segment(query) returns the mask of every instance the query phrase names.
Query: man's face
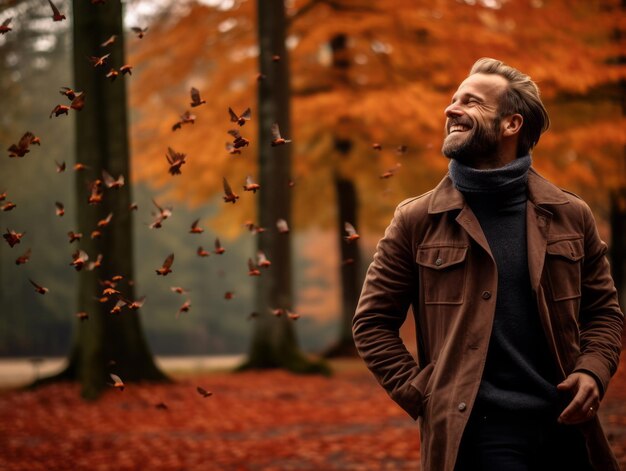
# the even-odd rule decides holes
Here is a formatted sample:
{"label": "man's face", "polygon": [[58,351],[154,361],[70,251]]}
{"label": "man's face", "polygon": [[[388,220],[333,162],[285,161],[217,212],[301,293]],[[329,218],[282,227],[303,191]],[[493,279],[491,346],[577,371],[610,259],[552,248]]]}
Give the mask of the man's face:
{"label": "man's face", "polygon": [[473,74],[463,81],[454,95],[451,103],[445,110],[446,118],[445,137],[442,152],[445,156],[470,166],[475,166],[480,162],[488,162],[497,160],[501,136],[500,121],[498,114],[499,101],[507,86],[507,80],[499,75],[487,74]]}

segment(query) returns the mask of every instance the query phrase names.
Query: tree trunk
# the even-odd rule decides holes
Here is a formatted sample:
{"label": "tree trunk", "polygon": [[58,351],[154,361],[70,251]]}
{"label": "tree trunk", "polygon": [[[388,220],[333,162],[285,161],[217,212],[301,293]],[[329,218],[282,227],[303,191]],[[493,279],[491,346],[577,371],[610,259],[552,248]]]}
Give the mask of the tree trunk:
{"label": "tree trunk", "polygon": [[[334,177],[337,201],[337,226],[341,260],[340,270],[341,288],[341,314],[338,340],[323,353],[326,358],[339,357],[352,357],[358,355],[352,336],[352,320],[358,301],[362,284],[361,271],[361,257],[359,248],[357,243],[348,244],[344,239],[344,223],[349,222],[358,229],[357,217],[359,204],[356,189],[353,181],[336,171]],[[333,72],[338,82],[344,86],[350,87],[349,68],[351,63],[348,48],[348,37],[340,32],[331,39],[330,44],[333,56]],[[350,137],[337,132],[334,139],[334,146],[340,160],[349,158],[352,147],[352,141]],[[340,130],[341,126],[335,128]]]}
{"label": "tree trunk", "polygon": [[[135,300],[133,277],[132,213],[129,208],[131,201],[125,79],[121,75],[113,82],[104,77],[111,67],[118,69],[124,64],[124,37],[121,1],[95,6],[83,0],[73,0],[73,58],[76,90],[85,92],[85,108],[76,114],[76,161],[85,165],[88,169],[76,172],[77,214],[78,229],[83,235],[80,245],[93,261],[99,253],[103,255],[102,266],[91,271],[84,269],[79,272],[79,310],[88,313],[88,320],[79,321],[68,367],[59,377],[79,380],[82,387],[82,397],[95,400],[111,380],[108,374],[115,373],[125,381],[152,380],[167,380],[165,376],[156,366],[141,328],[139,312],[124,308],[120,314],[111,314],[110,310],[118,299],[114,297],[105,304],[97,301],[103,289],[98,280],[110,280],[115,274],[125,277],[116,287],[127,299]],[[89,182],[102,178],[102,169],[114,176],[124,175],[126,184],[118,189],[106,189],[101,203],[96,205],[87,204],[91,192]],[[102,238],[92,239],[89,235],[110,212],[114,215],[109,225],[102,229]],[[87,59],[91,56],[107,54],[111,53],[105,67],[94,68]],[[113,34],[117,35],[117,41],[105,51],[100,44]]]}
{"label": "tree trunk", "polygon": [[[268,230],[258,236],[258,249],[264,251],[272,262],[272,266],[257,279],[256,296],[256,308],[259,316],[254,319],[255,325],[248,360],[241,368],[280,368],[300,372],[326,371],[326,365],[313,362],[306,358],[299,348],[292,322],[285,313],[293,307],[291,253],[290,234],[277,232],[276,222],[279,218],[291,222],[291,199],[289,182],[291,173],[290,153],[291,144],[272,147],[270,143],[272,138],[271,127],[273,123],[278,123],[282,137],[291,139],[290,116],[290,89],[287,51],[285,46],[286,20],[283,0],[258,0],[257,5],[260,72],[263,78],[258,82],[258,105],[259,133],[258,137],[259,167],[259,181],[261,188],[257,196],[260,225]],[[272,309],[281,309],[285,312],[278,317],[272,314]]]}

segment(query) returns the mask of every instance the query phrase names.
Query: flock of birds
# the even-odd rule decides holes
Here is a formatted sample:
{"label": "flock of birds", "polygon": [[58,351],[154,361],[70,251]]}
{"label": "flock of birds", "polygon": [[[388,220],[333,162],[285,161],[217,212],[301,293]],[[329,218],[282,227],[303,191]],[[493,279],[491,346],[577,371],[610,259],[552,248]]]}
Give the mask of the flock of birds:
{"label": "flock of birds", "polygon": [[[100,282],[104,290],[96,297],[101,304],[115,301],[109,312],[118,315],[125,309],[135,311],[141,308],[145,301],[145,295],[136,300],[127,299],[118,288],[118,283],[124,279],[121,274]],[[229,154],[241,154],[243,148],[248,146],[251,142],[241,134],[240,129],[253,117],[250,107],[238,114],[229,106],[228,113],[230,121],[235,127],[227,132],[233,139],[224,146]],[[114,177],[105,169],[101,169],[101,177],[89,182],[90,192],[87,203],[92,206],[101,203],[106,190],[112,190],[122,187],[125,183],[124,174]],[[68,104],[58,104],[51,111],[50,118],[69,114],[70,110],[79,112],[85,107],[85,92],[76,91],[69,87],[62,87],[58,92],[68,100]],[[10,158],[24,158],[33,145],[41,146],[41,139],[28,130],[17,142],[8,148]],[[70,264],[75,270],[95,270],[102,265],[103,253],[92,260],[86,252],[79,248],[73,252]],[[248,276],[261,276],[262,272],[270,267],[271,263],[266,254],[259,250],[255,259],[248,257]],[[168,147],[166,157],[169,173],[173,176],[180,175],[187,156]],[[159,229],[172,212],[172,208],[162,206],[152,199],[157,211],[152,212],[154,219],[148,226],[152,229]],[[26,233],[7,228],[3,237],[11,248],[19,244]],[[278,124],[274,123],[271,128],[272,135],[269,144],[274,147],[289,144],[291,140],[282,138]],[[110,67],[104,76],[112,81],[120,75],[132,75],[132,65],[126,64],[118,69]],[[105,218],[99,221],[89,236],[96,240],[112,221],[113,213],[109,213]],[[172,252],[155,271],[158,276],[166,276],[171,273],[175,257]],[[189,111],[185,111],[177,122],[172,125],[172,131],[180,130],[184,125],[195,123],[196,116]],[[224,202],[235,204],[239,198],[227,180],[223,178]],[[344,222],[345,242],[352,243],[359,239],[359,235],[351,222]],[[94,68],[106,70],[110,54],[94,56],[88,59]],[[285,308],[269,308],[271,314],[295,320],[301,316]],[[190,91],[190,107],[195,108],[205,104],[198,89],[192,87]],[[242,190],[255,194],[262,187],[248,174]],[[12,211],[17,205],[8,199],[8,194],[0,192],[0,211]],[[52,2],[48,0],[52,13],[53,22],[67,19]],[[30,260],[32,252],[30,248],[15,259],[16,265],[23,265]],[[267,230],[247,220],[244,225],[252,234],[259,234]],[[280,233],[288,233],[290,229],[285,219],[277,219],[276,230]],[[214,243],[213,255],[221,255],[226,251],[217,237]],[[124,389],[123,380],[111,373],[112,386],[120,390]],[[189,233],[200,234],[205,230],[199,226],[200,220],[196,219],[191,225]],[[11,18],[7,18],[0,26],[0,35],[11,31]],[[176,318],[191,308],[191,300],[185,300],[176,313]],[[68,231],[69,244],[80,241],[84,234]],[[36,292],[44,295],[50,290],[29,278]],[[62,202],[55,202],[56,214],[60,218],[66,213]],[[397,165],[379,176],[383,179],[393,176],[401,165]],[[149,28],[133,27],[133,31],[140,40]],[[198,257],[208,257],[211,252],[199,246],[196,252]],[[105,49],[115,42],[116,36],[112,35],[100,45]],[[187,289],[172,285],[171,291],[182,295],[188,293]],[[55,162],[57,173],[66,171],[66,162]],[[78,161],[72,168],[78,172],[89,168]],[[80,312],[75,315],[83,322],[90,317],[87,312]],[[205,398],[212,394],[199,387],[197,392]],[[406,146],[399,146],[396,151],[399,156],[406,152]],[[93,5],[102,4],[107,0],[90,0]],[[382,146],[375,142],[371,147],[379,152]],[[132,203],[129,207],[130,211],[138,209],[137,203]],[[224,298],[232,299],[234,292],[226,292]],[[278,62],[281,57],[273,55],[273,61]],[[255,318],[259,313],[253,312],[248,318]],[[294,187],[294,182],[290,179],[288,187]],[[257,80],[263,80],[264,76],[257,74]],[[132,286],[132,280],[126,280]]]}

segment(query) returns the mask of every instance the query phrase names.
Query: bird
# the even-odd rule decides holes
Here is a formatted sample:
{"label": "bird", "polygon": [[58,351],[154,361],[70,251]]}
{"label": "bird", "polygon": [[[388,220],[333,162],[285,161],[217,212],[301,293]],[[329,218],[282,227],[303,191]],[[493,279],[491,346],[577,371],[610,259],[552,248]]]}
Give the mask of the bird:
{"label": "bird", "polygon": [[7,228],[7,232],[3,234],[3,236],[11,248],[15,246],[17,244],[19,244],[22,238],[26,233],[27,232],[21,233],[17,232],[13,230]]}
{"label": "bird", "polygon": [[206,101],[201,99],[199,90],[194,87],[191,87],[190,93],[191,97],[191,101],[190,106],[192,107],[196,107],[206,103]]}
{"label": "bird", "polygon": [[65,87],[65,86],[60,88],[59,93],[64,96],[66,96],[70,101],[70,102],[76,98],[77,94],[79,94],[82,92],[78,92],[78,93],[71,88],[69,87]]}
{"label": "bird", "polygon": [[72,254],[72,261],[69,266],[74,266],[75,270],[79,271],[83,268],[89,257],[87,253],[80,249],[79,249]]}
{"label": "bird", "polygon": [[39,143],[38,139],[31,131],[26,131],[20,139],[17,144],[12,144],[8,149],[10,158],[23,157],[26,153],[30,152],[29,146],[34,142],[36,138]]}
{"label": "bird", "polygon": [[373,143],[372,146],[373,149],[379,151],[383,150],[382,149],[382,145],[379,143]]}
{"label": "bird", "polygon": [[348,222],[344,222],[344,228],[348,235],[343,238],[345,239],[347,243],[351,243],[359,239],[360,237],[359,235],[352,224]]}
{"label": "bird", "polygon": [[220,255],[224,253],[225,251],[225,250],[221,245],[219,238],[216,238],[215,241],[214,245],[215,247],[214,254]]}
{"label": "bird", "polygon": [[81,321],[84,321],[88,319],[89,317],[88,313],[84,311],[82,311],[76,313],[76,317]]}
{"label": "bird", "polygon": [[111,310],[109,312],[112,314],[120,314],[124,306],[125,307],[126,306],[126,302],[122,300],[118,300]]}
{"label": "bird", "polygon": [[402,155],[406,154],[408,150],[408,146],[406,145],[399,145],[396,149],[396,154],[398,155]]}
{"label": "bird", "polygon": [[247,108],[241,115],[237,115],[232,109],[233,108],[229,107],[228,110],[231,122],[234,122],[241,126],[245,125],[245,122],[251,119],[251,109]]}
{"label": "bird", "polygon": [[110,53],[108,53],[102,56],[90,56],[89,59],[93,66],[96,67],[101,67],[105,65],[110,55]]}
{"label": "bird", "polygon": [[279,233],[284,234],[288,233],[289,229],[287,221],[283,219],[278,219],[276,223],[277,228]]}
{"label": "bird", "polygon": [[166,276],[167,274],[172,272],[171,268],[170,268],[173,263],[174,259],[174,255],[173,253],[169,255],[168,255],[165,260],[161,268],[157,269],[156,271],[157,275],[159,275]]}
{"label": "bird", "polygon": [[240,149],[235,147],[233,143],[227,142],[226,141],[225,148],[231,155],[241,155],[241,151]]}
{"label": "bird", "polygon": [[241,136],[238,130],[236,129],[227,130],[229,134],[234,137],[234,140],[232,144],[234,149],[240,149],[240,148],[248,146],[250,142],[249,140]]}
{"label": "bird", "polygon": [[180,294],[186,294],[190,291],[186,289],[185,288],[176,286],[173,286],[169,288],[171,291]]}
{"label": "bird", "polygon": [[204,232],[204,229],[198,226],[200,219],[196,219],[192,224],[190,228],[189,233],[195,234],[199,234]]}
{"label": "bird", "polygon": [[395,167],[389,169],[378,177],[381,179],[387,179],[393,176],[398,170],[401,166],[401,164],[400,163],[396,163]]}
{"label": "bird", "polygon": [[178,310],[176,314],[176,316],[177,320],[181,313],[185,312],[189,312],[190,308],[191,308],[191,304],[190,300],[186,300],[183,304]]}
{"label": "bird", "polygon": [[52,116],[58,117],[63,114],[68,115],[69,113],[70,107],[65,105],[56,105],[52,110],[49,117],[52,118]]}
{"label": "bird", "polygon": [[103,196],[102,182],[99,178],[89,184],[90,188],[90,195],[88,198],[88,204],[93,205],[101,203]]}
{"label": "bird", "polygon": [[243,187],[244,191],[250,191],[254,193],[261,188],[259,184],[255,182],[249,174],[246,178],[246,183]]}
{"label": "bird", "polygon": [[228,182],[224,176],[223,179],[223,185],[225,196],[223,196],[224,202],[228,203],[229,202],[236,203],[237,199],[239,199],[239,196],[234,193],[233,192]]}
{"label": "bird", "polygon": [[122,380],[118,375],[111,373],[110,372],[110,377],[113,381],[113,385],[112,383],[111,386],[122,391],[124,390],[125,386]]}
{"label": "bird", "polygon": [[61,21],[65,19],[66,19],[65,15],[61,14],[58,8],[53,4],[51,0],[47,0],[52,10],[53,14],[52,18],[54,22]]}
{"label": "bird", "polygon": [[196,252],[199,257],[208,257],[210,254],[210,252],[202,248],[204,247],[200,246],[199,246]]}
{"label": "bird", "polygon": [[119,72],[113,68],[111,68],[107,74],[106,73],[105,77],[111,79],[111,81],[114,81],[117,77],[119,74]]}
{"label": "bird", "polygon": [[0,25],[0,34],[5,34],[13,29],[8,25],[11,23],[12,19],[12,17],[10,17],[6,19]]}
{"label": "bird", "polygon": [[30,248],[24,253],[15,260],[15,264],[18,265],[22,265],[26,263],[30,260],[30,257],[32,252]]}
{"label": "bird", "polygon": [[111,211],[105,218],[98,221],[97,223],[97,227],[99,228],[103,228],[107,226],[110,222],[112,218],[113,214]]}
{"label": "bird", "polygon": [[64,161],[60,163],[56,162],[56,159],[55,161],[56,167],[56,171],[57,173],[61,173],[65,171],[66,169],[66,164]]}
{"label": "bird", "polygon": [[251,276],[260,276],[261,274],[260,270],[256,267],[252,259],[250,257],[248,260],[248,275]]}
{"label": "bird", "polygon": [[287,314],[288,318],[292,320],[296,320],[300,318],[301,317],[300,314],[295,313],[291,311],[287,310]]}
{"label": "bird", "polygon": [[[117,37],[117,35],[113,34],[107,40],[100,44],[100,47],[107,47],[111,45],[116,41]],[[93,4],[93,1],[92,2]]]}
{"label": "bird", "polygon": [[172,131],[175,131],[182,128],[182,125],[187,124],[193,124],[195,123],[196,115],[191,114],[188,110],[180,116],[180,120],[175,123],[172,127]]}
{"label": "bird", "polygon": [[257,264],[258,266],[263,268],[267,268],[271,265],[271,261],[268,260],[264,252],[260,250],[257,253]]}
{"label": "bird", "polygon": [[115,188],[115,189],[119,188],[123,186],[125,182],[124,175],[121,174],[117,179],[113,178],[107,171],[103,169],[102,172],[103,182],[106,187],[110,189]]}
{"label": "bird", "polygon": [[69,231],[67,234],[69,239],[69,243],[74,243],[72,242],[81,240],[82,237],[82,233],[76,233],[72,231]]}
{"label": "bird", "polygon": [[186,154],[177,152],[170,147],[168,147],[168,153],[166,154],[166,158],[170,166],[168,172],[172,175],[180,175],[181,173],[180,167],[186,163]]}
{"label": "bird", "polygon": [[40,294],[45,295],[49,290],[49,289],[38,284],[31,279],[29,278],[30,283],[35,287],[36,292],[37,292]]}
{"label": "bird", "polygon": [[119,72],[123,75],[129,74],[127,75],[132,75],[132,70],[133,68],[134,67],[129,64],[125,64],[120,67]]}
{"label": "bird", "polygon": [[173,208],[171,207],[163,207],[161,206],[152,198],[153,203],[157,208],[159,212],[158,215],[162,220],[164,220],[171,216]]}
{"label": "bird", "polygon": [[197,386],[196,390],[203,398],[210,397],[213,393],[208,391],[203,388],[199,386]]}
{"label": "bird", "polygon": [[95,261],[89,262],[87,268],[88,271],[92,271],[95,269],[100,267],[102,263],[103,256],[102,254],[98,254]]}
{"label": "bird", "polygon": [[1,206],[0,207],[0,211],[7,212],[5,211],[10,211],[16,207],[16,204],[10,201],[7,201],[6,203]]}
{"label": "bird", "polygon": [[148,29],[148,27],[143,28],[136,26],[134,26],[130,28],[136,34],[139,39],[142,39],[147,31]]}
{"label": "bird", "polygon": [[230,291],[226,291],[224,295],[224,299],[229,300],[230,300],[234,298],[234,292]]}
{"label": "bird", "polygon": [[275,147],[276,146],[283,145],[291,142],[291,140],[287,140],[281,137],[279,127],[277,123],[273,123],[271,127],[272,137],[271,146]]}

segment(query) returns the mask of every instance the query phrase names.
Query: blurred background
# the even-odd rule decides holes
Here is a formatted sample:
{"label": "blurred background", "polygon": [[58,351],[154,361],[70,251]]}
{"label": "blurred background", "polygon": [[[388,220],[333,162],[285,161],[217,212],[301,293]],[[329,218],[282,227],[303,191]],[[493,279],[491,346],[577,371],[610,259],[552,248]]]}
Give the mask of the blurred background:
{"label": "blurred background", "polygon": [[[289,132],[293,185],[279,197],[292,200],[290,224],[294,313],[301,315],[294,327],[300,347],[306,352],[321,353],[340,338],[342,313],[351,301],[341,282],[349,265],[359,287],[376,245],[400,200],[429,191],[445,175],[448,161],[441,154],[445,106],[475,60],[485,56],[496,57],[530,75],[539,84],[553,124],[533,153],[533,164],[545,177],[583,197],[592,207],[603,239],[609,243],[616,280],[625,300],[626,157],[624,0],[449,0],[368,2],[364,0],[286,0],[286,55],[279,59],[287,65],[291,122],[280,126]],[[257,179],[259,146],[269,144],[256,139],[259,74],[258,12],[255,2],[236,0],[128,0],[123,2],[125,63],[132,65],[132,75],[101,78],[112,86],[125,87],[128,103],[129,170],[125,182],[138,209],[131,214],[135,297],[146,296],[138,315],[152,353],[162,356],[239,354],[248,352],[253,329],[257,278],[248,276],[247,259],[255,258],[258,236],[245,226],[248,221],[258,224],[256,196],[242,190],[247,174]],[[68,244],[67,231],[77,231],[80,178],[75,170],[77,144],[75,121],[86,111],[70,110],[69,116],[49,116],[55,106],[68,100],[59,94],[61,87],[75,87],[71,1],[54,2],[68,20],[52,22],[50,6],[44,1],[0,1],[0,23],[11,17],[10,31],[0,36],[0,137],[3,151],[30,130],[42,141],[22,158],[0,158],[0,189],[17,208],[0,212],[0,227],[26,233],[20,245],[0,244],[0,357],[66,356],[79,326],[79,273],[69,265],[78,244]],[[228,152],[229,106],[238,114],[250,106],[252,118],[240,131],[252,142],[239,155]],[[341,248],[346,213],[360,235],[357,260],[347,260]],[[170,175],[165,156],[169,147],[188,156],[181,175]],[[166,278],[154,274],[169,253],[176,253],[174,271]],[[152,199],[173,212],[160,228],[151,228],[157,209]],[[236,204],[224,204],[223,177],[241,197]],[[227,250],[223,255],[197,256],[198,245],[212,252],[216,236]],[[207,104],[190,108],[190,87],[196,87]],[[29,278],[50,289],[44,297],[34,292]],[[30,248],[33,252],[28,263],[16,266],[16,258]],[[196,120],[172,130],[187,110]],[[87,94],[85,108],[108,106]],[[189,234],[191,223],[198,218],[203,234]],[[190,312],[177,315],[184,300],[192,302]],[[172,285],[189,290],[184,297],[169,290]],[[64,203],[64,217],[55,214],[55,202]],[[107,45],[92,51],[94,57],[108,53]],[[111,34],[98,30],[99,42],[105,43]],[[141,39],[132,27],[147,28]],[[92,68],[87,56],[80,67]],[[91,2],[90,8],[108,8]]]}

